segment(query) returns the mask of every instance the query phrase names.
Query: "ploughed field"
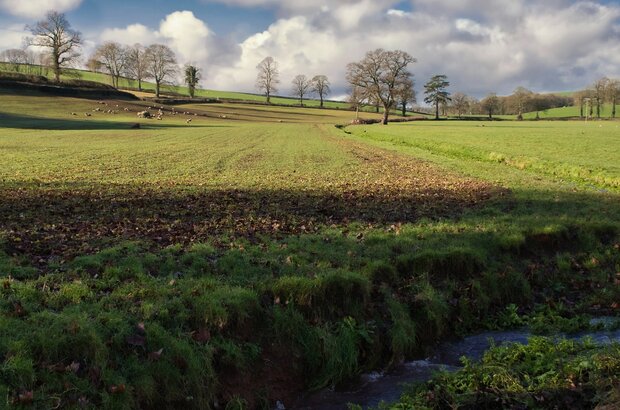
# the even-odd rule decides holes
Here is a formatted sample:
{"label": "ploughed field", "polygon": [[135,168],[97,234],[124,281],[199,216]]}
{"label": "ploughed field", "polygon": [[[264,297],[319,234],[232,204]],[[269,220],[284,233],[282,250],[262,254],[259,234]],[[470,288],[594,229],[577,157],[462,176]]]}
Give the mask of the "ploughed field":
{"label": "ploughed field", "polygon": [[[353,118],[352,111],[218,104],[161,107],[162,120],[137,118],[149,103],[129,100],[101,101],[44,96],[33,92],[0,92],[0,328],[0,394],[9,406],[112,408],[268,408],[281,400],[288,408],[306,391],[353,381],[359,373],[422,356],[443,338],[516,324],[506,320],[506,308],[539,321],[581,323],[579,314],[618,315],[620,258],[619,133],[616,123],[491,122],[420,122],[399,125],[335,128]],[[159,106],[149,109],[157,117]]]}

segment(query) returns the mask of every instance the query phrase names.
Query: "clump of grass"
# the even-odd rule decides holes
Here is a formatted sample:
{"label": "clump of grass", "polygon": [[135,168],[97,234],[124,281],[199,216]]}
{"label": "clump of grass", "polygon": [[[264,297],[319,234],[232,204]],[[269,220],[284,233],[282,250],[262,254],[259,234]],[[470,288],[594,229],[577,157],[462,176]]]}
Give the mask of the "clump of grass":
{"label": "clump of grass", "polygon": [[405,305],[393,298],[387,297],[387,304],[392,324],[389,332],[391,348],[392,360],[398,362],[412,355],[416,349],[417,343],[417,331],[415,322],[412,319]]}
{"label": "clump of grass", "polygon": [[418,275],[424,273],[428,273],[431,277],[439,279],[465,279],[478,274],[485,268],[485,258],[477,251],[469,248],[457,247],[448,247],[448,248],[432,250],[425,250],[413,255],[401,257],[397,263],[397,267],[400,273],[405,276]]}
{"label": "clump of grass", "polygon": [[336,319],[348,316],[357,317],[363,317],[364,309],[369,297],[371,287],[369,279],[361,274],[349,272],[336,271],[325,274],[316,278],[311,278],[295,276],[279,278],[272,287],[272,291],[278,303],[291,304],[298,307],[310,317],[314,317],[324,320]]}

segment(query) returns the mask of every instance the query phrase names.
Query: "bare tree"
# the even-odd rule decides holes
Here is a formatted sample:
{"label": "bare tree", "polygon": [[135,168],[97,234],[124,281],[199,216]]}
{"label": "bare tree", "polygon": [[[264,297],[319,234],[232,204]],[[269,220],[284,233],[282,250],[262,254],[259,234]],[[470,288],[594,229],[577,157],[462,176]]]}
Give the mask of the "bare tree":
{"label": "bare tree", "polygon": [[364,104],[368,102],[368,97],[364,89],[360,87],[353,85],[347,98],[347,102],[351,104],[352,108],[356,110],[356,120],[359,119],[359,113],[360,109]]}
{"label": "bare tree", "polygon": [[271,57],[267,57],[257,66],[258,72],[256,86],[258,90],[266,95],[267,103],[270,103],[271,95],[277,91],[277,86],[279,83],[279,71],[277,62]]}
{"label": "bare tree", "polygon": [[300,106],[304,106],[303,105],[304,96],[307,95],[311,85],[311,81],[304,75],[297,75],[292,82],[293,86],[292,90],[292,94],[299,98],[300,102]]}
{"label": "bare tree", "polygon": [[128,48],[127,53],[127,57],[128,59],[126,69],[126,74],[131,78],[138,82],[138,90],[142,92],[142,82],[148,75],[148,63],[146,49],[140,44],[136,44],[133,46]]}
{"label": "bare tree", "polygon": [[602,107],[605,102],[605,98],[607,93],[608,84],[610,80],[604,77],[595,82],[592,88],[592,94],[593,102],[596,107],[596,112],[597,118],[601,119],[601,111]]}
{"label": "bare tree", "polygon": [[434,75],[425,85],[425,92],[426,96],[424,101],[429,104],[433,104],[435,108],[435,119],[439,120],[439,111],[440,105],[446,106],[450,99],[450,97],[447,88],[450,84],[446,75]]}
{"label": "bare tree", "polygon": [[471,104],[470,99],[466,94],[459,92],[453,94],[451,98],[452,100],[452,107],[456,113],[459,119],[468,112]]}
{"label": "bare tree", "polygon": [[606,95],[607,93],[607,100],[611,105],[611,118],[616,118],[616,107],[618,103],[618,100],[620,96],[620,80],[612,79],[608,81]]}
{"label": "bare tree", "polygon": [[97,73],[101,70],[103,66],[101,62],[96,58],[94,56],[90,58],[89,58],[86,63],[86,67],[89,71]]}
{"label": "bare tree", "polygon": [[378,49],[367,53],[365,57],[359,62],[351,63],[347,66],[347,81],[353,86],[363,89],[368,98],[375,101],[383,106],[384,111],[382,124],[387,125],[388,123],[390,111],[394,106],[397,98],[397,91],[405,81],[410,80],[412,74],[408,71],[408,66],[416,61],[412,56],[403,51],[387,51],[382,49]]}
{"label": "bare tree", "polygon": [[0,60],[9,64],[12,71],[19,72],[21,65],[28,63],[28,55],[25,50],[19,49],[9,49],[0,53]]}
{"label": "bare tree", "polygon": [[491,93],[480,102],[482,110],[489,115],[489,119],[493,120],[493,115],[499,111],[500,107],[500,101],[498,97],[495,93]]}
{"label": "bare tree", "polygon": [[28,40],[28,44],[34,46],[42,47],[50,49],[51,62],[56,82],[60,82],[60,76],[62,68],[73,63],[78,59],[80,55],[77,51],[82,43],[81,33],[72,29],[64,14],[53,11],[49,11],[44,20],[37,22],[35,26],[29,28],[34,37]]}
{"label": "bare tree", "polygon": [[190,97],[194,99],[195,91],[196,87],[200,80],[201,76],[200,70],[198,67],[191,65],[186,65],[184,70],[185,76],[185,82],[188,87]]}
{"label": "bare tree", "polygon": [[311,80],[312,86],[311,91],[318,95],[320,99],[320,107],[323,108],[324,106],[324,100],[327,95],[331,92],[330,86],[330,82],[327,76],[323,75],[317,75]]}
{"label": "bare tree", "polygon": [[175,54],[168,46],[160,44],[155,44],[148,47],[145,52],[147,77],[154,79],[156,87],[156,97],[160,96],[161,85],[173,77],[177,72],[177,63]]}
{"label": "bare tree", "polygon": [[523,114],[530,108],[532,100],[534,96],[533,92],[523,87],[519,87],[514,91],[512,96],[516,105],[517,115],[517,120],[523,120]]}
{"label": "bare tree", "polygon": [[401,111],[403,117],[406,116],[408,106],[416,103],[416,93],[414,87],[414,82],[412,78],[409,78],[398,85],[396,92],[396,104],[400,107]]}
{"label": "bare tree", "polygon": [[94,57],[106,70],[110,74],[112,81],[112,85],[118,89],[120,76],[124,73],[128,63],[128,56],[126,48],[116,42],[106,42],[98,47],[95,52]]}

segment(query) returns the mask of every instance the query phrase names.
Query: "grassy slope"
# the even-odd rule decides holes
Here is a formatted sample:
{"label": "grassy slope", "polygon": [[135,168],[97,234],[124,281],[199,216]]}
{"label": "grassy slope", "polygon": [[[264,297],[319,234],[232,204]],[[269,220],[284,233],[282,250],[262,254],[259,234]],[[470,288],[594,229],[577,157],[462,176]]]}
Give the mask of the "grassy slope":
{"label": "grassy slope", "polygon": [[620,140],[617,123],[593,123],[569,122],[485,123],[460,122],[442,123],[425,122],[424,123],[398,124],[388,128],[374,127],[352,127],[351,131],[355,134],[377,142],[390,145],[409,152],[472,161],[479,163],[496,163],[519,170],[523,169],[548,176],[616,191],[620,189],[618,158],[620,158]]}
{"label": "grassy slope", "polygon": [[[564,107],[551,109],[546,111],[542,111],[538,113],[539,119],[574,118],[580,118],[580,108],[577,106],[572,106],[570,107]],[[601,117],[605,119],[610,117],[612,112],[610,104],[605,104],[601,112]],[[524,119],[528,120],[536,119],[537,112],[532,112],[524,114]],[[499,118],[512,119],[517,117],[513,115],[508,116],[499,116]],[[618,112],[620,112],[620,104],[616,107]]]}
{"label": "grassy slope", "polygon": [[[179,107],[202,116],[166,116],[163,121],[141,120],[141,130],[128,130],[141,103],[131,104],[132,113],[75,115],[101,106],[93,101],[0,93],[0,156],[10,159],[0,166],[0,273],[5,280],[0,301],[0,395],[15,403],[27,404],[30,391],[37,406],[91,404],[108,409],[160,405],[206,408],[214,399],[263,404],[269,399],[291,400],[285,393],[337,383],[386,362],[422,353],[440,337],[498,325],[497,316],[509,302],[524,310],[547,299],[576,303],[559,314],[610,306],[618,299],[617,289],[609,286],[620,260],[613,246],[620,222],[617,195],[558,180],[542,168],[511,166],[510,157],[500,162],[489,153],[542,158],[560,168],[595,168],[616,182],[619,169],[575,150],[582,124],[530,123],[477,127],[471,123],[432,123],[348,128],[349,135],[332,127],[351,113],[233,105]],[[616,164],[615,134],[611,128],[586,129],[593,148]],[[511,189],[508,194],[478,179],[490,181]]]}
{"label": "grassy slope", "polygon": [[[196,92],[196,97],[225,99],[256,102],[265,102],[265,97],[261,95],[247,93],[223,91],[214,90],[198,89]],[[74,78],[107,84],[112,84],[111,79],[109,75],[104,73],[98,73],[82,70],[68,70],[68,74],[61,76],[66,79]],[[189,96],[187,86],[166,85],[161,88],[164,95],[168,92],[173,92],[185,96]],[[298,100],[294,98],[279,97],[272,97],[272,104],[281,105],[298,105]],[[124,77],[119,80],[119,89],[138,89],[138,82]],[[349,109],[349,105],[345,103],[330,101],[325,101],[325,108]],[[154,83],[146,81],[142,83],[143,90],[149,92],[152,98],[155,88]],[[304,105],[311,107],[318,107],[320,104],[319,100],[309,99],[304,101]],[[9,67],[6,64],[0,63],[0,69]],[[52,74],[48,70],[47,76],[52,79]]]}

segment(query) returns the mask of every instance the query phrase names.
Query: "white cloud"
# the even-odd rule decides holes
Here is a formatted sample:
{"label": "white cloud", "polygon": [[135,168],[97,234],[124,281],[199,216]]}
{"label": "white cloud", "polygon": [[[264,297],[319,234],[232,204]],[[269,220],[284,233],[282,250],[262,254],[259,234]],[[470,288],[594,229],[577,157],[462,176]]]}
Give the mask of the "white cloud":
{"label": "white cloud", "polygon": [[30,34],[26,30],[24,25],[18,24],[12,24],[4,27],[0,27],[0,50],[6,49],[22,48],[24,38]]}
{"label": "white cloud", "polygon": [[183,61],[206,61],[210,53],[210,44],[213,34],[204,22],[194,16],[191,11],[178,11],[169,15],[161,22],[158,35],[166,40],[170,45],[180,56]]}
{"label": "white cloud", "polygon": [[141,24],[132,24],[124,28],[112,28],[104,30],[100,37],[104,41],[114,41],[123,44],[131,45],[135,43],[148,44],[152,43],[158,40],[157,34],[146,26]]}
{"label": "white cloud", "polygon": [[393,1],[319,1],[308,7],[301,3],[273,0],[234,0],[238,5],[270,5],[291,12],[291,16],[281,18],[265,31],[251,36],[241,43],[241,56],[232,67],[222,67],[215,72],[216,87],[247,90],[252,89],[256,72],[255,65],[266,56],[271,55],[279,62],[282,82],[281,92],[288,93],[290,78],[299,73],[311,75],[323,72],[332,78],[335,93],[341,94],[346,86],[344,78],[346,64],[363,56],[364,52],[378,47],[404,49],[419,59],[413,68],[419,88],[432,74],[447,73],[452,83],[452,89],[482,96],[489,92],[508,93],[519,85],[539,90],[579,89],[602,75],[620,77],[620,5],[603,5],[588,1],[550,0],[543,3],[532,0],[508,1],[484,0],[465,0],[458,2],[443,0],[413,0],[413,12],[392,9]]}
{"label": "white cloud", "polygon": [[114,41],[127,45],[132,45],[136,43],[140,43],[146,46],[156,43],[166,44],[176,53],[178,60],[181,65],[190,63],[195,64],[203,69],[203,78],[208,79],[214,71],[230,64],[232,57],[238,57],[239,47],[235,44],[231,44],[226,38],[217,38],[204,21],[199,19],[190,11],[176,11],[166,16],[160,23],[158,28],[150,28],[142,24],[131,24],[124,28],[111,28],[104,30],[100,36],[101,41]]}
{"label": "white cloud", "polygon": [[0,0],[0,9],[8,13],[13,15],[31,18],[38,18],[44,16],[47,11],[54,10],[59,12],[63,12],[75,9],[82,3],[82,0]]}

